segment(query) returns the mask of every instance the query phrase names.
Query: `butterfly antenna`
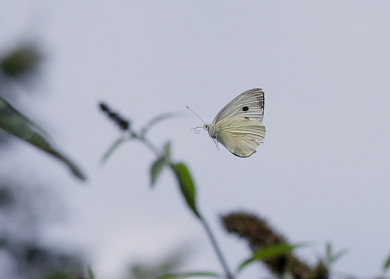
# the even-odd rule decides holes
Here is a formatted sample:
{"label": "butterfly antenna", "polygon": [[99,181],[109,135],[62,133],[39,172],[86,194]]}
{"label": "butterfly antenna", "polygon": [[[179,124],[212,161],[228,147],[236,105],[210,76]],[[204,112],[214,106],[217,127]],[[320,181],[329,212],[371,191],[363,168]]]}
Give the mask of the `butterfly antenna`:
{"label": "butterfly antenna", "polygon": [[196,134],[200,134],[200,133],[203,128],[202,126],[198,126],[200,127],[191,128],[192,131]]}
{"label": "butterfly antenna", "polygon": [[195,112],[188,106],[186,106],[187,108],[188,109],[195,115],[206,125],[205,121]]}

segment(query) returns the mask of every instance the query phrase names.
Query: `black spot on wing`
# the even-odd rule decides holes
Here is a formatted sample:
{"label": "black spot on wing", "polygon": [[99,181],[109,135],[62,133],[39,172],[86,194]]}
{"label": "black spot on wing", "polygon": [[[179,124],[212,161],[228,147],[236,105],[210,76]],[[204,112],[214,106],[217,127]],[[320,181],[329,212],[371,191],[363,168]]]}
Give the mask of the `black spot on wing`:
{"label": "black spot on wing", "polygon": [[249,117],[243,117],[247,120],[249,120]]}
{"label": "black spot on wing", "polygon": [[259,105],[261,109],[265,109],[264,108],[265,101],[264,94],[262,98],[260,98]]}
{"label": "black spot on wing", "polygon": [[248,111],[249,109],[249,107],[248,106],[244,106],[243,108],[242,106],[242,111]]}

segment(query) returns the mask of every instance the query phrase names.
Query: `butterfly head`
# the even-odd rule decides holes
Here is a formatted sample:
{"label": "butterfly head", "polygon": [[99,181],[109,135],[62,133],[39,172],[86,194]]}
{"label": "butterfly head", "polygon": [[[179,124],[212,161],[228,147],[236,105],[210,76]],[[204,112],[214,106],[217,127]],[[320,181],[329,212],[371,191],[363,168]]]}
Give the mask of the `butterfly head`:
{"label": "butterfly head", "polygon": [[215,138],[216,136],[216,134],[215,125],[211,124],[204,124],[203,127],[203,129],[207,131],[210,136],[210,137]]}
{"label": "butterfly head", "polygon": [[197,134],[201,133],[200,132],[201,127],[202,128],[207,131],[211,138],[216,138],[216,132],[214,123],[212,124],[206,124],[204,120],[188,106],[186,106],[190,111],[194,113],[204,124],[203,126],[193,128],[192,130]]}

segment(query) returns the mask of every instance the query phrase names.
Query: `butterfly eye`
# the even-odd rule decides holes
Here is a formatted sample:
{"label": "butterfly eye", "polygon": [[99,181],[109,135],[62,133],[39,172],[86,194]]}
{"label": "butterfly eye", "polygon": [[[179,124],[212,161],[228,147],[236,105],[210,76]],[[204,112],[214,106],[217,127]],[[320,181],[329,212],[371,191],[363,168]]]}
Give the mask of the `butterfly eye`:
{"label": "butterfly eye", "polygon": [[243,108],[242,106],[242,111],[248,111],[249,109],[249,107],[248,106],[244,106]]}

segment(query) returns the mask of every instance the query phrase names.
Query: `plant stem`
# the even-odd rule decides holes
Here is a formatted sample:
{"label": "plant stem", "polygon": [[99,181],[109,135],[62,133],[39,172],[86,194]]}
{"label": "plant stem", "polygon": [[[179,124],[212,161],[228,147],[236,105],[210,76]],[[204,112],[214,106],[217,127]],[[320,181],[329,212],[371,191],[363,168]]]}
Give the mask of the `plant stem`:
{"label": "plant stem", "polygon": [[156,157],[160,157],[161,154],[158,150],[149,140],[148,141],[144,135],[143,135],[132,132],[130,134],[132,138],[135,138],[139,140],[147,146],[156,156]]}
{"label": "plant stem", "polygon": [[234,279],[234,278],[228,267],[228,266],[214,235],[209,225],[204,217],[200,216],[200,218],[199,218],[206,232],[207,236],[208,236],[213,247],[221,264],[223,268],[227,279]]}
{"label": "plant stem", "polygon": [[[214,235],[210,227],[205,218],[201,215],[198,215],[199,219],[201,223],[205,230],[208,237],[217,256],[217,257],[221,264],[225,274],[226,278],[227,279],[234,279],[233,275],[232,274],[229,269],[225,259]],[[132,132],[130,136],[139,140],[143,143],[158,157],[160,157],[162,153],[143,135]],[[172,166],[175,164],[171,161],[167,162]]]}

